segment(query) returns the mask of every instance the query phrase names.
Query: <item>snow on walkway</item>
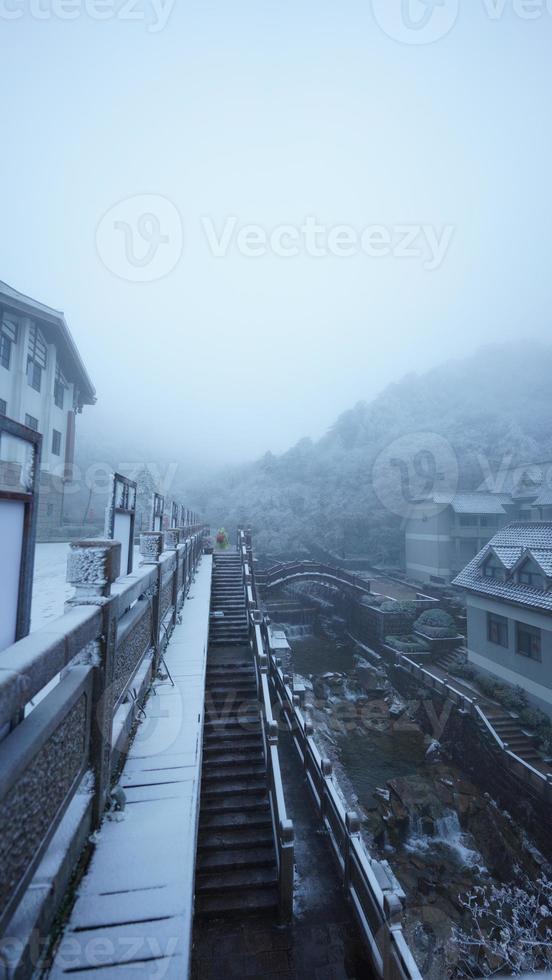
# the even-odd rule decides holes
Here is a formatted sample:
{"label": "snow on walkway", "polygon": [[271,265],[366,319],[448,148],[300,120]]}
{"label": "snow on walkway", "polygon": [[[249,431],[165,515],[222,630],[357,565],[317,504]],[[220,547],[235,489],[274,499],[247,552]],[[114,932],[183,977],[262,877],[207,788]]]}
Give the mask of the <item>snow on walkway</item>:
{"label": "snow on walkway", "polygon": [[141,978],[145,980],[184,980],[188,974],[192,928],[195,859],[200,787],[203,710],[212,564],[211,555],[203,557],[182,612],[182,624],[176,627],[165,655],[175,686],[168,680],[157,683],[146,704],[146,719],[139,727],[120,780],[126,795],[126,807],[121,819],[104,819],[89,869],[79,888],[78,895],[50,972],[51,980],[59,980],[76,971],[85,980]]}
{"label": "snow on walkway", "polygon": [[[74,593],[74,588],[66,582],[66,574],[69,542],[45,543],[41,542],[36,544],[31,614],[31,632],[41,628],[49,621],[63,615],[65,601]],[[134,568],[140,560],[139,547],[135,545],[134,554]]]}

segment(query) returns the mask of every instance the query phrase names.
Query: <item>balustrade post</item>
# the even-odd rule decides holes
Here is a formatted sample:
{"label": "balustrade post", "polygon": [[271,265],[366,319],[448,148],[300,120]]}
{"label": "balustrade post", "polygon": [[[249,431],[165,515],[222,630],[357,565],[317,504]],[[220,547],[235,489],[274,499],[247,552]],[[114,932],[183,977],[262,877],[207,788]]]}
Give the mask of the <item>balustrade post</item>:
{"label": "balustrade post", "polygon": [[346,828],[344,859],[344,863],[343,882],[346,895],[348,898],[351,879],[351,838],[360,838],[360,818],[356,811],[351,810],[346,812],[345,818]]}
{"label": "balustrade post", "polygon": [[383,980],[395,980],[396,974],[393,965],[393,958],[391,954],[392,937],[392,933],[401,929],[402,923],[403,906],[399,898],[392,892],[384,892],[384,910],[385,922],[383,928]]}
{"label": "balustrade post", "polygon": [[161,570],[160,558],[164,548],[164,534],[160,532],[145,532],[140,535],[140,553],[142,560],[142,564],[149,564],[157,566],[157,574],[151,598],[152,620],[152,630],[154,645],[154,655],[152,667],[152,677],[156,676],[159,667],[160,657],[160,633],[161,627],[160,616]]}
{"label": "balustrade post", "polygon": [[173,551],[175,555],[175,566],[172,585],[172,615],[171,619],[172,629],[176,627],[178,595],[179,550],[178,550],[180,534],[177,528],[166,529],[164,536],[164,551]]}
{"label": "balustrade post", "polygon": [[333,769],[331,760],[327,758],[323,758],[321,761],[321,781],[319,789],[320,797],[320,813],[322,828],[325,829],[325,822],[327,806],[327,780],[331,777]]}
{"label": "balustrade post", "polygon": [[69,599],[65,606],[82,605],[95,605],[101,607],[103,624],[101,638],[95,642],[90,658],[94,669],[91,715],[90,756],[94,777],[94,794],[92,812],[93,827],[99,826],[110,789],[113,716],[113,686],[119,604],[118,597],[111,595],[111,585],[120,576],[121,558],[121,542],[101,539],[70,542],[67,569],[67,580],[75,589],[74,596]]}
{"label": "balustrade post", "polygon": [[294,868],[294,831],[292,819],[285,819],[280,822],[279,831],[280,841],[279,884],[279,916],[281,924],[287,924],[292,920],[293,912]]}

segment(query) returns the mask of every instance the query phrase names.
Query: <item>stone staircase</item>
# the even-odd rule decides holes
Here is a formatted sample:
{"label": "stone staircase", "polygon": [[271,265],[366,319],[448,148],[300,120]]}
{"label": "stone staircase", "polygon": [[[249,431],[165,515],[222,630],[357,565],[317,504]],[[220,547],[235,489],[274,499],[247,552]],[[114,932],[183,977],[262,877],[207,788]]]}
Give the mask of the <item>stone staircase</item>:
{"label": "stone staircase", "polygon": [[519,721],[498,705],[485,704],[485,714],[501,740],[506,743],[509,750],[530,764],[539,763],[542,769],[542,757],[536,748],[532,737],[525,733]]}
{"label": "stone staircase", "polygon": [[210,617],[210,626],[209,643],[217,645],[248,644],[248,624],[245,603],[245,597],[241,561],[238,552],[216,552],[214,557]]}
{"label": "stone staircase", "polygon": [[225,653],[218,647],[214,657],[208,658],[203,749],[202,787],[196,872],[196,915],[217,917],[276,908],[278,903],[277,871],[254,667],[250,648],[229,647]]}

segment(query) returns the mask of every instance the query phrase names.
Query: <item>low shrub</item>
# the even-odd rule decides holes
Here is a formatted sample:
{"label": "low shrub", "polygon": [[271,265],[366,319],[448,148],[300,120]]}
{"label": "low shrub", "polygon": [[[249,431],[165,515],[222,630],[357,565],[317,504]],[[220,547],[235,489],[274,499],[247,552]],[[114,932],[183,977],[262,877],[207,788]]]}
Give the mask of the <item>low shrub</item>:
{"label": "low shrub", "polygon": [[423,633],[433,638],[454,638],[457,634],[457,629],[452,616],[440,609],[433,609],[424,611],[414,624],[414,629]]}

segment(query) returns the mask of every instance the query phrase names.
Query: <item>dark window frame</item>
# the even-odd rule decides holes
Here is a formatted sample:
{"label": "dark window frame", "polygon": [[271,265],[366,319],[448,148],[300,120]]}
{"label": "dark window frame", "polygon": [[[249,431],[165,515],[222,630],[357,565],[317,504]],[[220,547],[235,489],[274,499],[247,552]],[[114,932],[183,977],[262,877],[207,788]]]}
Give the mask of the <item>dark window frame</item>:
{"label": "dark window frame", "polygon": [[536,662],[542,663],[542,630],[525,623],[518,621],[516,623],[516,653],[519,655]]}
{"label": "dark window frame", "polygon": [[58,430],[54,429],[52,431],[52,443],[51,448],[52,454],[59,456],[61,455],[62,433]]}
{"label": "dark window frame", "polygon": [[5,399],[0,399],[0,415],[3,416],[7,416],[7,403]]}
{"label": "dark window frame", "polygon": [[508,650],[509,646],[509,623],[507,618],[495,613],[487,612],[487,641]]}
{"label": "dark window frame", "polygon": [[38,428],[39,424],[38,419],[26,412],[25,417],[25,425],[29,428],[38,433]]}

